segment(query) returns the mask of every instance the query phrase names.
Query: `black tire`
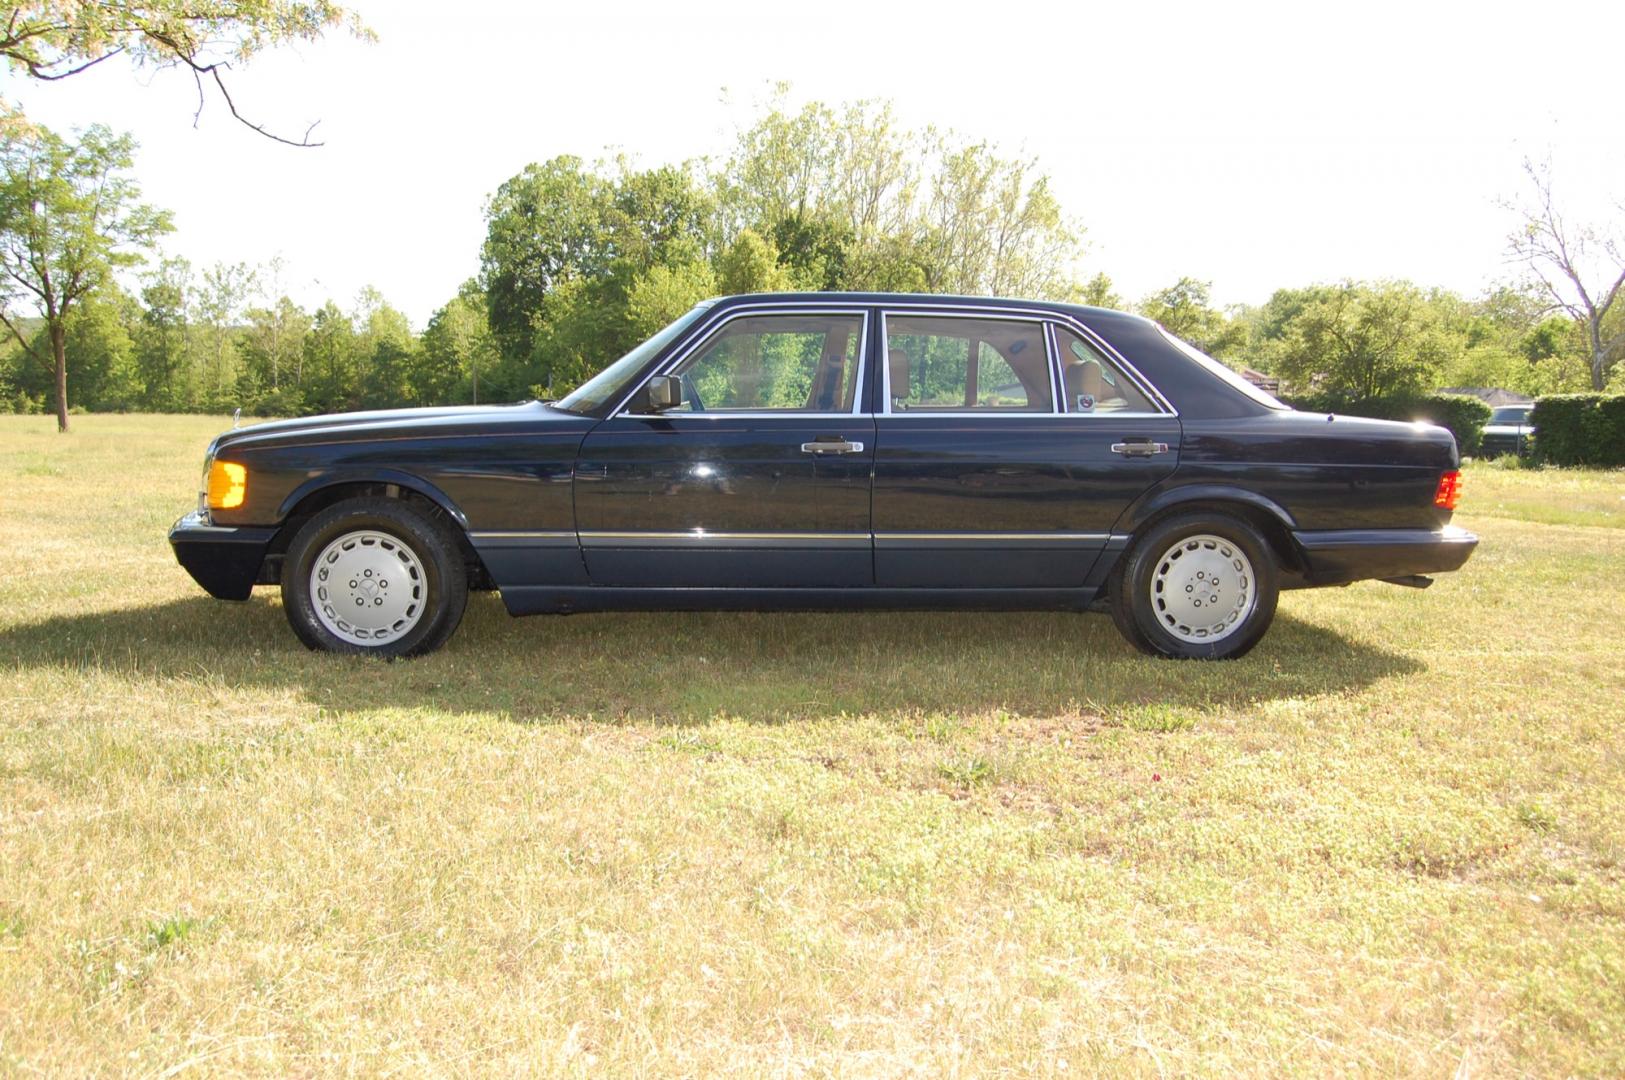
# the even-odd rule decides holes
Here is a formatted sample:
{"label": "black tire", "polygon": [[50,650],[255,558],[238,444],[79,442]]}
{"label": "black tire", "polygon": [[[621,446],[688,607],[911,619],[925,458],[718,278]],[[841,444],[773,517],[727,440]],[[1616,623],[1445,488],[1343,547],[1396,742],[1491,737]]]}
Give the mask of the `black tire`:
{"label": "black tire", "polygon": [[[301,527],[290,544],[282,566],[281,593],[288,621],[298,638],[310,649],[391,658],[422,655],[440,648],[457,628],[464,613],[468,594],[466,568],[459,545],[448,524],[402,500],[379,497],[360,497],[339,502],[319,512]],[[362,532],[384,536],[408,550],[397,555],[405,564],[409,553],[417,579],[403,573],[405,584],[422,606],[411,627],[375,643],[359,641],[335,632],[319,616],[311,582],[314,563],[331,544],[345,535]]]}
{"label": "black tire", "polygon": [[[1161,520],[1142,532],[1114,568],[1109,585],[1112,616],[1118,629],[1131,644],[1149,655],[1180,659],[1234,659],[1250,651],[1269,629],[1278,603],[1279,569],[1270,547],[1254,526],[1238,517],[1214,511],[1182,514]],[[1177,620],[1166,610],[1159,612],[1152,583],[1165,566],[1162,582],[1174,581],[1174,560],[1165,559],[1183,541],[1194,544],[1199,536],[1214,537],[1237,548],[1252,568],[1252,575],[1238,575],[1254,593],[1250,606],[1217,640],[1190,640],[1179,633]]]}

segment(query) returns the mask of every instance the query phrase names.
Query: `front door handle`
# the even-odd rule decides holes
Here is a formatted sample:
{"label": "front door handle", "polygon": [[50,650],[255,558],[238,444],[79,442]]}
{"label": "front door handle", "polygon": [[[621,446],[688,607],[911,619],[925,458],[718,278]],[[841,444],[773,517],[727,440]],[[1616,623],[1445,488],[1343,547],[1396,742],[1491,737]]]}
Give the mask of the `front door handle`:
{"label": "front door handle", "polygon": [[849,454],[863,452],[864,443],[857,441],[851,441],[839,436],[821,436],[814,441],[802,443],[800,448],[804,453],[820,455]]}
{"label": "front door handle", "polygon": [[1168,452],[1169,448],[1168,443],[1145,440],[1121,442],[1111,444],[1110,450],[1115,453],[1130,457],[1151,456]]}

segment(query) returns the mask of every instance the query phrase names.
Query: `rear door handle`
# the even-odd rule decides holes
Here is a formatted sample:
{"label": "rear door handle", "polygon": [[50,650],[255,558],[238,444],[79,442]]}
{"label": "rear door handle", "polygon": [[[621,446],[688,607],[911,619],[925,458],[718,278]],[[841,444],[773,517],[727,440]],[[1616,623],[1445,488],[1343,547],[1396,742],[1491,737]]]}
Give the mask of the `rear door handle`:
{"label": "rear door handle", "polygon": [[821,436],[814,441],[801,443],[801,451],[808,454],[823,455],[848,454],[863,452],[864,443],[857,441],[851,441],[839,436]]}
{"label": "rear door handle", "polygon": [[1162,442],[1157,442],[1146,440],[1112,443],[1110,447],[1111,452],[1131,457],[1144,456],[1151,456],[1168,452],[1169,444]]}

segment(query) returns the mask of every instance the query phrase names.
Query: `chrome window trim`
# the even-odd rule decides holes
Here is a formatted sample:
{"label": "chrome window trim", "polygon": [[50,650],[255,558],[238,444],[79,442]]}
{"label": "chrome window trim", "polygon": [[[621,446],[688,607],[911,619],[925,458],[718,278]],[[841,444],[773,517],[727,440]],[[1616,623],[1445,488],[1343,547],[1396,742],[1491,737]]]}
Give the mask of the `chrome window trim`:
{"label": "chrome window trim", "polygon": [[706,416],[714,412],[719,417],[759,418],[763,416],[821,418],[862,416],[870,310],[864,307],[851,308],[839,305],[817,304],[800,305],[780,301],[769,303],[742,305],[725,309],[700,326],[689,340],[647,374],[610,412],[609,416],[646,419],[674,419],[671,413],[642,414],[626,411],[628,406],[654,377],[672,372],[726,324],[738,318],[780,314],[855,316],[861,321],[854,386],[852,410],[837,412],[813,412],[801,410],[759,410],[741,411],[712,410],[679,414],[683,416]]}
{"label": "chrome window trim", "polygon": [[[880,349],[885,351],[884,318],[885,312],[956,315],[1021,316],[1041,319],[1072,330],[1112,360],[1163,412],[1154,413],[1109,413],[1091,414],[1060,412],[1040,413],[971,411],[919,413],[923,416],[1022,416],[1050,418],[1057,416],[1097,419],[1105,417],[1145,418],[1156,417],[1178,418],[1180,414],[1164,394],[1111,344],[1069,312],[1054,309],[955,303],[924,295],[917,301],[893,298],[883,302],[869,301],[854,309],[829,303],[827,296],[803,305],[791,300],[741,304],[710,313],[710,317],[692,330],[688,344],[679,347],[672,360],[655,366],[607,415],[611,417],[626,415],[648,418],[650,414],[623,414],[625,407],[655,375],[663,373],[706,338],[721,323],[745,313],[793,312],[850,314],[874,311],[873,318],[880,320]],[[889,366],[881,356],[882,409],[869,415],[903,416],[907,413],[889,413]],[[852,413],[829,414],[838,416],[865,415],[862,407],[864,375],[867,363],[867,349],[860,359],[858,392]],[[870,319],[865,319],[865,332],[867,336]],[[776,415],[814,415],[785,413]]]}
{"label": "chrome window trim", "polygon": [[1069,408],[1065,410],[1067,415],[1085,417],[1117,416],[1138,417],[1169,415],[1178,416],[1177,411],[1145,378],[1114,350],[1107,348],[1103,340],[1096,335],[1083,332],[1087,329],[1065,320],[1051,319],[1050,331],[1055,347],[1054,353],[1058,367],[1061,361],[1058,339],[1054,334],[1055,325],[1064,325],[1111,362],[1143,393],[1152,404],[1163,406],[1167,413],[1146,413],[1142,411],[1094,412],[1089,413],[1075,412]]}
{"label": "chrome window trim", "polygon": [[640,413],[624,412],[616,415],[620,417],[637,419],[674,421],[687,419],[712,420],[747,419],[751,420],[770,419],[782,420],[823,419],[849,420],[855,417],[863,417],[864,413],[837,412],[770,411],[766,410],[714,411],[709,410],[699,413]]}
{"label": "chrome window trim", "polygon": [[885,354],[885,362],[881,364],[881,410],[875,415],[898,416],[941,417],[945,416],[986,418],[1018,416],[1052,418],[1057,415],[1058,395],[1055,375],[1056,357],[1050,352],[1048,338],[1043,326],[1046,315],[1012,310],[1002,321],[1040,322],[1040,338],[1044,343],[1051,394],[1051,409],[1043,411],[1011,408],[923,407],[898,413],[893,411],[890,378],[888,317],[895,313],[902,317],[952,318],[999,321],[998,316],[991,316],[980,310],[961,309],[949,311],[925,310],[918,317],[912,313],[905,315],[900,305],[886,305],[878,311],[880,351]]}

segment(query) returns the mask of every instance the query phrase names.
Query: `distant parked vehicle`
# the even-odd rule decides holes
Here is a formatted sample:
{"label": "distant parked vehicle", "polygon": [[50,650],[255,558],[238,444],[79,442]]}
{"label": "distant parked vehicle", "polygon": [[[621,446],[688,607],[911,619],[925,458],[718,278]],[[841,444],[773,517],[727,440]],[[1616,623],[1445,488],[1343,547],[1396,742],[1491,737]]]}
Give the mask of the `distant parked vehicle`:
{"label": "distant parked vehicle", "polygon": [[1489,459],[1505,454],[1527,455],[1532,448],[1532,440],[1535,430],[1530,422],[1534,404],[1519,404],[1499,407],[1493,410],[1490,420],[1482,430],[1483,434],[1479,457]]}

